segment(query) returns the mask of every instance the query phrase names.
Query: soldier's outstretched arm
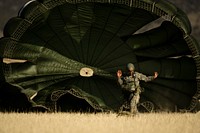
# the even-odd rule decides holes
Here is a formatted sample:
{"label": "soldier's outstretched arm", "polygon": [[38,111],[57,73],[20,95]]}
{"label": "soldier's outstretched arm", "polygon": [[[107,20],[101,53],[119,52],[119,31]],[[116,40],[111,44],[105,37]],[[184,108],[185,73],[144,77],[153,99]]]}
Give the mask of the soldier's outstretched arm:
{"label": "soldier's outstretched arm", "polygon": [[141,73],[138,73],[138,76],[139,80],[144,80],[142,81],[148,82],[153,80],[157,78],[158,77],[158,73],[156,72],[155,71],[154,76],[147,76]]}

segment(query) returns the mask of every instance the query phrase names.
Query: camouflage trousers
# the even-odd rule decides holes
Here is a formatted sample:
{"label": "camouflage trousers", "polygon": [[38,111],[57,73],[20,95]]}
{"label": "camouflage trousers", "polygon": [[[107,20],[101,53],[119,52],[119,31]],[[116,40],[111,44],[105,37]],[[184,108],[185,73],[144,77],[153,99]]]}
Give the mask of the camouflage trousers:
{"label": "camouflage trousers", "polygon": [[140,97],[139,93],[131,93],[130,96],[130,113],[136,114],[137,113],[138,113],[137,105],[139,102]]}

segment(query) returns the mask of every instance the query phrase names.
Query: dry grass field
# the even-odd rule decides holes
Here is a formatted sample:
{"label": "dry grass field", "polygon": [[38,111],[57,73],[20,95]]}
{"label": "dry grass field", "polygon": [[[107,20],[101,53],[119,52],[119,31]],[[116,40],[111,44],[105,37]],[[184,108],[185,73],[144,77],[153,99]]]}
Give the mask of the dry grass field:
{"label": "dry grass field", "polygon": [[186,113],[188,114],[177,114],[179,113],[171,114],[165,113],[139,114],[133,117],[123,116],[118,116],[118,118],[116,114],[92,114],[70,113],[0,113],[0,133],[113,133],[172,133],[200,133],[200,113],[194,114]]}

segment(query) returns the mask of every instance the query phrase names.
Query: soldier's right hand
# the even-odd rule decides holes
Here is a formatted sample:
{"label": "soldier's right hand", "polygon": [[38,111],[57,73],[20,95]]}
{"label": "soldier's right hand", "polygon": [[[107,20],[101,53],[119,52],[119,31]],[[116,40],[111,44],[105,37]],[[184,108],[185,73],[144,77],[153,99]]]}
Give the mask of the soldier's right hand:
{"label": "soldier's right hand", "polygon": [[122,75],[122,72],[123,71],[119,70],[117,72],[117,76],[119,79]]}

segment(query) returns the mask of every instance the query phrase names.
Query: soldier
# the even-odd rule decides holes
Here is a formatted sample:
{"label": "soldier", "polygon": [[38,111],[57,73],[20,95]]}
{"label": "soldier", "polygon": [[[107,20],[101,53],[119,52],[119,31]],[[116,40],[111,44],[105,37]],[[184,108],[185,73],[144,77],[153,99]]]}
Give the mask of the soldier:
{"label": "soldier", "polygon": [[132,63],[126,64],[129,71],[128,75],[124,76],[122,76],[122,71],[120,70],[117,71],[117,75],[119,84],[120,84],[121,88],[129,92],[130,109],[130,113],[132,114],[136,114],[138,112],[137,107],[137,105],[139,102],[140,97],[141,89],[139,82],[141,80],[148,82],[153,80],[157,78],[158,74],[157,72],[154,72],[154,76],[147,76],[141,73],[135,72],[135,68],[133,64]]}

